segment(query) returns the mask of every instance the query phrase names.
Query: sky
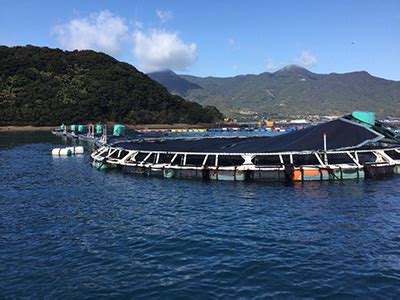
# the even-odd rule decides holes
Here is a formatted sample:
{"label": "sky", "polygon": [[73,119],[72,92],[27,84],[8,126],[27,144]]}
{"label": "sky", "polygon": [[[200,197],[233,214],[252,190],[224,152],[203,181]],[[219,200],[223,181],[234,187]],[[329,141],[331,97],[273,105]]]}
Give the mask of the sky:
{"label": "sky", "polygon": [[144,72],[171,69],[178,73],[190,74],[198,76],[217,76],[222,77],[275,71],[289,64],[296,64],[317,73],[340,73],[364,70],[375,76],[400,81],[400,0],[353,0],[319,1],[315,0],[247,1],[234,0],[170,1],[143,0],[111,1],[74,0],[64,1],[49,0],[35,1],[16,1],[0,0],[0,44],[9,46],[26,45],[46,46],[68,50],[81,49],[91,49],[109,54],[119,60],[127,62]]}

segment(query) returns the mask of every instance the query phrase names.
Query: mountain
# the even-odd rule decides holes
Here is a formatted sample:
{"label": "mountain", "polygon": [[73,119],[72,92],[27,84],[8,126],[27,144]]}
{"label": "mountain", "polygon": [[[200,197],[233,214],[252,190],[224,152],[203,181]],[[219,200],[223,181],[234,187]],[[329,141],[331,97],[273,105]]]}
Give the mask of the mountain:
{"label": "mountain", "polygon": [[171,70],[165,70],[163,71],[154,72],[146,74],[150,77],[164,86],[173,94],[177,94],[183,96],[187,95],[188,91],[202,88],[198,85],[193,83],[179,76]]}
{"label": "mountain", "polygon": [[380,117],[389,115],[400,116],[400,82],[388,80],[372,76],[365,71],[340,74],[335,73],[327,74],[317,74],[295,65],[291,65],[272,73],[267,72],[256,75],[242,75],[224,78],[214,77],[199,77],[187,75],[177,75],[182,78],[201,87],[201,89],[192,89],[181,95],[190,100],[206,105],[214,105],[226,114],[231,115],[244,110],[267,113],[292,115],[325,114],[345,114],[354,110],[371,110],[377,112]]}
{"label": "mountain", "polygon": [[0,46],[0,125],[53,125],[63,123],[109,121],[131,123],[208,123],[220,120],[223,115],[214,107],[203,107],[197,103],[187,101],[178,96],[170,94],[164,87],[130,65],[119,61],[105,54],[92,51],[65,51],[43,47],[28,46],[24,47],[12,47]]}

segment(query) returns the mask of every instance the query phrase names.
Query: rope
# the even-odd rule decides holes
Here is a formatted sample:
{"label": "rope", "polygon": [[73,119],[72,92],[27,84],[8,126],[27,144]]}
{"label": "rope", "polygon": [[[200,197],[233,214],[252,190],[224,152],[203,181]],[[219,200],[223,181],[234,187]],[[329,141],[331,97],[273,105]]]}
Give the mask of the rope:
{"label": "rope", "polygon": [[[334,170],[328,167],[324,168],[320,168],[320,169],[324,169],[328,171],[329,175],[330,175],[336,179],[339,180],[340,180],[342,179],[335,175]],[[341,169],[340,170],[341,172]]]}

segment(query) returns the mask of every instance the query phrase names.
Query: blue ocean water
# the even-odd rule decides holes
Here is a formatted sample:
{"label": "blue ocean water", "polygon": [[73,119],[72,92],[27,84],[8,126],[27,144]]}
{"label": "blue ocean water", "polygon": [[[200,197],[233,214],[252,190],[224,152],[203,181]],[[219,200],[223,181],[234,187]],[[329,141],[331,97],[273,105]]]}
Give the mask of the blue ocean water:
{"label": "blue ocean water", "polygon": [[88,154],[74,157],[62,158],[51,156],[51,149],[61,145],[62,140],[47,133],[0,134],[0,298],[128,298],[195,299],[218,298],[292,298],[297,297],[318,298],[322,297],[345,298],[397,298],[400,293],[400,176],[380,180],[350,181],[339,183],[310,182],[296,185],[223,182],[167,179],[127,175],[117,171],[97,171],[90,166]]}

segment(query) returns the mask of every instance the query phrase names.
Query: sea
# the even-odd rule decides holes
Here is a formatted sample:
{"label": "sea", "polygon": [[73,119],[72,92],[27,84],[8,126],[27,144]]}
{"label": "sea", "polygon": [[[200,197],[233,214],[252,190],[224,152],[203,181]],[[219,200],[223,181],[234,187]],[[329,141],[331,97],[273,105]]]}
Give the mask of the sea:
{"label": "sea", "polygon": [[168,179],[124,174],[118,171],[99,171],[90,166],[90,146],[85,146],[86,154],[72,157],[51,157],[51,149],[72,143],[47,133],[0,133],[0,298],[57,299],[224,299],[307,298],[362,299],[395,299],[400,297],[400,177],[391,177],[379,180],[332,182],[309,182],[302,184],[272,184],[248,182],[226,182]]}

